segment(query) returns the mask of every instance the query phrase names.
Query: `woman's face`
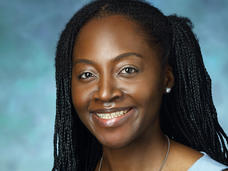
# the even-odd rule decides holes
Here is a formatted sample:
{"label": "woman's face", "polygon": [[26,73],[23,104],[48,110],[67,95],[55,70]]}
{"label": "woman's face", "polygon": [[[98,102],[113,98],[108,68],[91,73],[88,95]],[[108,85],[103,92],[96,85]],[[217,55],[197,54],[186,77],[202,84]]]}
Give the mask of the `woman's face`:
{"label": "woman's face", "polygon": [[135,141],[140,138],[146,138],[152,134],[159,130],[159,111],[163,94],[170,81],[171,70],[167,67],[161,67],[161,60],[154,48],[150,47],[148,43],[144,40],[145,35],[140,27],[134,22],[129,20],[125,17],[120,15],[115,15],[101,18],[96,18],[91,20],[83,26],[78,35],[74,48],[73,59],[72,82],[72,96],[73,104],[81,120],[94,136],[104,145],[108,147],[117,148],[123,147]]}

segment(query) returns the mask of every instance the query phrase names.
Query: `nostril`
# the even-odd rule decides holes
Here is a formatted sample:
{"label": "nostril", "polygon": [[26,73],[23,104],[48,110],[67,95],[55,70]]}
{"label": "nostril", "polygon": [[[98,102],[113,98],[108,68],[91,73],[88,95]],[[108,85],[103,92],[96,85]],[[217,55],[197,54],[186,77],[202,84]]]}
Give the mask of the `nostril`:
{"label": "nostril", "polygon": [[109,106],[113,106],[113,104],[116,100],[120,99],[123,95],[123,91],[122,93],[121,90],[113,89],[115,90],[113,90],[109,92],[104,92],[102,93],[98,91],[94,92],[93,99],[94,97],[95,101],[101,101],[105,104],[103,105],[109,107]]}
{"label": "nostril", "polygon": [[112,80],[104,79],[106,80],[102,79],[97,85],[96,90],[94,92],[93,96],[96,101],[102,101],[103,103],[106,102],[106,106],[112,106],[112,102],[120,98],[123,94],[123,93],[118,87],[116,83]]}

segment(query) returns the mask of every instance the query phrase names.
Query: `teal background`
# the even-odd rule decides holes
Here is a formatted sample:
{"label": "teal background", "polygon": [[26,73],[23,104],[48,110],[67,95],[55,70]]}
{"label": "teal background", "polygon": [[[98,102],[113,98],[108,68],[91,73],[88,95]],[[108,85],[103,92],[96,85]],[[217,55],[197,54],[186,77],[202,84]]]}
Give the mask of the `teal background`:
{"label": "teal background", "polygon": [[[74,13],[88,1],[84,0],[24,0],[0,0],[0,105],[0,171],[40,171],[51,170],[53,162],[53,136],[55,112],[55,91],[54,60],[56,44],[60,34],[66,23]],[[228,0],[174,0],[170,1],[164,0],[154,0],[152,4],[159,8],[166,14],[171,14],[176,13],[190,18],[195,26],[194,31],[197,35],[201,46],[205,64],[212,79],[213,97],[218,113],[219,121],[228,134],[228,118],[227,114],[228,108],[228,55]]]}

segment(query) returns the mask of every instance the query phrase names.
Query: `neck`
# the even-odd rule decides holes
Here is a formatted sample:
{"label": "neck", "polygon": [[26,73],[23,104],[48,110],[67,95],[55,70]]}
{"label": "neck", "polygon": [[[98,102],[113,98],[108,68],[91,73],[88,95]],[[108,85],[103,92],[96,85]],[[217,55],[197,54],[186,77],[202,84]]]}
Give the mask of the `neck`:
{"label": "neck", "polygon": [[107,147],[103,147],[103,155],[102,170],[109,171],[119,170],[120,171],[125,170],[134,171],[139,170],[143,171],[147,169],[154,170],[159,170],[159,169],[166,154],[167,150],[167,139],[163,134],[160,129],[156,130],[144,134],[144,136],[142,137],[137,138],[134,142],[124,147],[116,149],[112,149]]}

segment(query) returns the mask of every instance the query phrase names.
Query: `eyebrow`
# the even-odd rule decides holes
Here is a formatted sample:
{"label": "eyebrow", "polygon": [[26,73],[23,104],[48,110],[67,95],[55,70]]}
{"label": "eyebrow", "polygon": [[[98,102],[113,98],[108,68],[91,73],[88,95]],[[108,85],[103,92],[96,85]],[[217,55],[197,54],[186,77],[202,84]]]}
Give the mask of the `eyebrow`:
{"label": "eyebrow", "polygon": [[[117,56],[113,59],[113,62],[121,61],[120,60],[129,56],[135,56],[140,58],[144,58],[143,57],[141,54],[133,52],[126,52],[128,53],[124,53]],[[94,62],[86,59],[76,59],[73,63],[73,65],[75,65],[79,63],[94,64]]]}

